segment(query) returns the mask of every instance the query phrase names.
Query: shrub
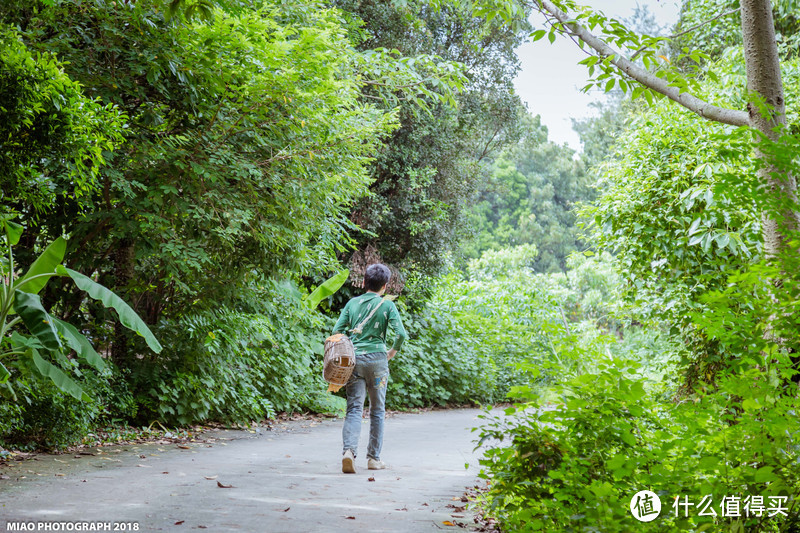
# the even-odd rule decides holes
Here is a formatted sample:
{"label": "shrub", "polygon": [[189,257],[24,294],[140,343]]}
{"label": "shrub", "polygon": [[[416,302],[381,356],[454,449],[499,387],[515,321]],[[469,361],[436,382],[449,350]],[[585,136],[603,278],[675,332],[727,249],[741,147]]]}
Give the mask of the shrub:
{"label": "shrub", "polygon": [[325,390],[317,371],[326,322],[322,315],[307,309],[294,286],[271,281],[250,287],[253,293],[248,302],[241,302],[241,310],[226,308],[199,312],[189,316],[163,321],[160,334],[167,348],[158,361],[143,361],[132,373],[143,416],[181,425],[208,420],[243,422],[274,416],[276,411],[292,411],[304,407],[329,405],[312,394],[314,390]]}
{"label": "shrub", "polygon": [[[761,359],[759,366],[726,375],[713,395],[699,392],[687,402],[670,403],[659,387],[649,388],[637,363],[616,359],[600,365],[597,371],[577,376],[553,387],[559,398],[554,407],[546,408],[535,400],[506,412],[507,417],[486,415],[480,438],[487,446],[483,475],[492,479],[487,499],[488,508],[508,531],[583,531],[624,532],[634,530],[700,531],[711,527],[742,531],[795,531],[797,518],[743,517],[739,519],[719,517],[713,521],[690,509],[688,517],[672,508],[675,497],[687,497],[697,505],[708,494],[721,516],[720,504],[724,496],[764,496],[785,496],[787,509],[800,492],[800,455],[795,444],[799,428],[794,414],[800,401],[785,385],[775,387],[781,376],[793,373],[788,356],[775,354]],[[633,495],[642,489],[657,492],[663,505],[660,517],[647,525],[637,522],[628,509]]]}
{"label": "shrub", "polygon": [[116,370],[102,375],[91,369],[78,370],[77,364],[67,364],[75,375],[81,378],[81,386],[91,399],[82,401],[65,394],[50,381],[32,375],[14,382],[18,401],[0,399],[0,444],[6,447],[33,449],[58,450],[80,442],[84,435],[101,424],[132,416],[135,412],[131,396]]}

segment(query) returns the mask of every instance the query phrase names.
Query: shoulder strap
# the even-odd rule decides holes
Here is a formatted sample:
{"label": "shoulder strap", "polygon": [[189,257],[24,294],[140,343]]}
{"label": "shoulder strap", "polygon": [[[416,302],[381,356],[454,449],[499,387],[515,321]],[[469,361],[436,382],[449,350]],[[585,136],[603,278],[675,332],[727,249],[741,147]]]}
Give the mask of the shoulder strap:
{"label": "shoulder strap", "polygon": [[374,315],[377,311],[383,304],[384,300],[381,298],[380,302],[376,306],[368,315],[363,321],[354,328],[349,331],[357,334],[361,334],[364,326]]}

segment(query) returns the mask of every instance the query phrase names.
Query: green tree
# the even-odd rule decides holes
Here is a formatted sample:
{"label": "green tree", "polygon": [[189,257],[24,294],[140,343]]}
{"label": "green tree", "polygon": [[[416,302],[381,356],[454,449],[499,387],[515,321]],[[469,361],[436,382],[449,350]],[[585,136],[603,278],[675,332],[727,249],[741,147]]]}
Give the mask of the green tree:
{"label": "green tree", "polygon": [[[465,212],[481,180],[485,179],[487,158],[515,137],[516,111],[519,101],[513,93],[512,80],[519,66],[514,51],[524,33],[498,22],[486,23],[461,2],[453,1],[430,3],[419,0],[407,2],[376,2],[341,0],[334,2],[353,22],[353,31],[359,38],[359,50],[396,49],[406,58],[434,56],[463,65],[466,78],[463,88],[455,98],[455,106],[443,104],[430,105],[427,112],[420,110],[418,102],[412,99],[398,100],[401,125],[386,142],[372,168],[371,196],[362,201],[352,212],[351,219],[366,231],[358,237],[360,250],[375,249],[383,260],[396,266],[412,277],[436,274],[463,235]],[[438,91],[440,81],[433,77],[423,81],[431,90]],[[369,99],[377,94],[368,92]]]}
{"label": "green tree", "polygon": [[[761,185],[768,193],[762,197],[762,236],[767,257],[778,257],[798,227],[796,180],[782,164],[779,145],[788,146],[789,141],[781,137],[787,133],[784,92],[772,8],[769,0],[746,0],[741,2],[741,29],[743,45],[747,95],[746,104],[736,108],[723,107],[698,96],[699,78],[716,74],[704,68],[702,51],[689,49],[673,62],[680,66],[684,59],[693,61],[691,69],[671,67],[668,59],[659,55],[659,48],[669,39],[635,34],[617,20],[607,18],[589,8],[578,8],[570,2],[539,0],[529,5],[544,14],[551,26],[532,33],[535,40],[548,34],[553,42],[558,32],[568,32],[572,38],[581,42],[589,57],[581,61],[590,69],[590,76],[599,71],[591,80],[589,86],[601,86],[607,91],[617,87],[636,96],[642,94],[650,101],[654,94],[663,95],[706,119],[728,125],[750,127],[754,134],[754,159],[759,163],[756,171]],[[481,13],[513,20],[520,11],[516,2],[500,2],[486,1]]]}
{"label": "green tree", "polygon": [[567,256],[585,247],[579,240],[580,231],[576,224],[574,209],[578,202],[590,201],[594,195],[581,162],[576,160],[574,151],[567,147],[547,141],[547,128],[541,125],[539,116],[531,117],[526,112],[521,121],[525,132],[520,141],[503,152],[494,164],[492,175],[471,211],[471,219],[476,231],[476,236],[465,244],[464,252],[467,257],[478,258],[483,251],[534,243],[539,251],[534,268],[540,272],[565,270]]}
{"label": "green tree", "polygon": [[[41,223],[50,231],[67,223],[74,249],[72,262],[85,271],[94,271],[111,286],[129,296],[149,323],[156,323],[162,315],[234,302],[253,272],[269,275],[298,275],[336,265],[336,252],[345,248],[352,225],[347,218],[347,209],[368,191],[369,177],[366,167],[375,151],[380,136],[391,129],[394,115],[360,100],[360,54],[351,47],[337,13],[314,2],[271,3],[259,1],[256,6],[226,11],[218,9],[211,20],[165,19],[162,1],[146,0],[122,9],[109,2],[71,2],[41,9],[38,13],[18,12],[29,47],[48,51],[69,62],[68,73],[84,85],[88,94],[119,106],[129,117],[125,146],[108,158],[112,165],[102,173],[102,191],[94,197],[92,213],[80,220],[65,220],[64,213],[72,209],[69,202]],[[66,313],[81,313],[80,301],[60,293]],[[126,342],[118,338],[114,350],[116,360],[128,364]]]}
{"label": "green tree", "polygon": [[[741,27],[741,8],[739,0],[684,0],[679,19],[674,29],[675,37],[671,45],[672,55],[677,56],[684,47],[696,47],[713,58],[719,58],[728,47],[740,47],[743,43]],[[797,45],[800,38],[800,18],[796,0],[776,0],[771,2],[773,18],[780,51],[784,57],[788,58],[797,54]]]}
{"label": "green tree", "polygon": [[68,77],[62,64],[50,54],[33,53],[22,42],[17,32],[0,23],[0,101],[0,198],[4,209],[24,212],[28,218],[35,219],[59,202],[70,198],[79,203],[87,203],[98,186],[97,175],[104,160],[103,153],[121,142],[122,115],[110,104],[104,105],[86,96],[79,84]]}

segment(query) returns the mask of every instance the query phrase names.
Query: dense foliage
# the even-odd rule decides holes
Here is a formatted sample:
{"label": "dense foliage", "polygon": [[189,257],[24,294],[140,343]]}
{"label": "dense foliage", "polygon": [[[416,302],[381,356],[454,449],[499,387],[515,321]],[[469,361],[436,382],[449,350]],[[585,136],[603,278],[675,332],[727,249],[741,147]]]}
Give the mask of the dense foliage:
{"label": "dense foliage", "polygon": [[[359,249],[374,248],[385,261],[400,268],[407,278],[436,275],[445,265],[447,256],[455,251],[465,232],[465,212],[486,174],[486,163],[500,148],[516,139],[519,99],[513,92],[513,79],[519,67],[514,48],[522,42],[525,27],[513,28],[498,21],[489,22],[474,15],[469,4],[452,0],[431,3],[426,1],[382,2],[338,0],[334,2],[351,18],[359,49],[364,51],[395,50],[414,61],[431,57],[463,66],[465,80],[452,105],[436,102],[421,111],[416,100],[402,95],[390,104],[398,104],[400,126],[390,137],[371,168],[372,178],[371,195],[360,202],[352,212],[351,219],[367,231],[359,237]],[[440,90],[440,76],[424,76],[417,84]],[[364,96],[370,100],[386,91],[379,79]],[[412,284],[410,290],[424,296],[424,288]]]}
{"label": "dense foliage", "polygon": [[35,54],[26,48],[16,31],[6,25],[0,24],[0,101],[0,137],[3,141],[3,148],[0,152],[0,196],[5,210],[25,210],[30,217],[38,218],[47,209],[53,208],[56,201],[88,202],[88,197],[98,188],[97,177],[99,166],[104,162],[103,152],[112,149],[121,139],[120,130],[122,117],[112,104],[104,105],[83,95],[80,85],[64,74],[62,64],[50,54]]}
{"label": "dense foliage", "polygon": [[547,128],[541,125],[539,117],[531,117],[526,112],[521,119],[523,133],[520,141],[506,150],[495,160],[490,178],[485,182],[479,195],[470,211],[470,220],[476,234],[462,246],[465,257],[478,258],[483,251],[533,243],[539,251],[534,268],[541,272],[559,272],[566,268],[567,257],[573,252],[585,249],[586,245],[580,242],[580,231],[576,224],[575,209],[580,202],[588,202],[595,196],[584,167],[576,158],[574,152],[566,146],[560,146],[547,140]]}
{"label": "dense foliage", "polygon": [[[614,315],[628,333],[634,323],[645,322],[665,340],[628,350],[606,350],[600,343],[585,350],[566,350],[564,359],[585,362],[582,366],[554,365],[565,372],[545,387],[535,381],[512,391],[524,400],[501,416],[488,415],[479,435],[487,450],[483,465],[490,483],[486,507],[507,531],[706,531],[797,531],[795,509],[800,492],[796,441],[800,428],[796,420],[798,367],[795,355],[800,334],[795,311],[798,294],[797,234],[788,233],[786,249],[773,257],[763,257],[762,217],[783,217],[799,207],[754,178],[767,158],[779,173],[796,173],[798,154],[796,136],[758,145],[767,157],[758,157],[753,148],[754,131],[718,125],[664,102],[634,108],[613,150],[600,166],[599,197],[585,212],[592,225],[592,243],[615,254],[622,282]],[[725,20],[718,31],[712,25],[687,38],[686,49],[675,50],[672,73],[645,61],[643,65],[708,99],[736,109],[746,107],[745,74],[742,50],[725,47]],[[638,522],[632,515],[633,496],[640,490],[653,490],[662,502],[661,514],[651,523]],[[691,2],[684,13],[683,27],[710,20],[726,11],[719,2]],[[790,130],[795,131],[797,84],[795,60],[783,62]],[[598,17],[604,31],[628,39],[625,29]],[[784,39],[791,39],[791,15],[777,23]],[[608,80],[608,89],[618,84],[604,69],[594,82]],[[717,60],[711,63],[695,49],[694,39]],[[724,38],[709,45],[703,35]],[[533,365],[541,374],[550,367]]]}
{"label": "dense foliage", "polygon": [[101,2],[90,7],[75,2],[44,10],[26,23],[29,45],[53,52],[70,63],[66,72],[83,83],[87,93],[117,104],[129,117],[125,144],[103,172],[103,194],[96,197],[91,215],[75,221],[56,211],[42,224],[49,228],[66,226],[81,249],[76,262],[115,278],[115,283],[136,298],[152,324],[164,313],[180,313],[199,297],[210,301],[231,298],[230,288],[240,286],[253,268],[269,274],[301,273],[333,264],[335,253],[346,239],[346,207],[367,192],[368,178],[365,166],[381,133],[387,131],[392,116],[360,102],[356,57],[334,12],[303,3],[261,6],[254,11],[218,12],[211,22],[191,24],[167,21],[157,2],[138,2],[127,10]]}
{"label": "dense foliage", "polygon": [[[619,350],[609,353],[600,346],[566,352],[566,358],[592,362],[551,385],[543,397],[540,387],[528,386],[515,389],[515,394],[528,400],[506,411],[506,416],[487,415],[480,439],[488,445],[486,458],[481,462],[493,478],[487,507],[510,531],[583,530],[598,527],[603,531],[629,531],[633,523],[629,508],[632,495],[647,488],[662,497],[662,515],[651,524],[635,524],[644,530],[701,531],[711,526],[736,531],[794,531],[798,527],[796,514],[791,513],[800,492],[796,439],[800,429],[793,414],[798,407],[796,363],[780,339],[797,339],[798,327],[792,311],[800,294],[796,249],[785,260],[796,266],[789,275],[764,260],[730,276],[726,288],[706,293],[704,313],[689,313],[694,326],[725,349],[731,360],[714,378],[674,397],[680,384],[673,370],[683,348],[674,343],[642,344],[637,351]],[[743,506],[749,496],[761,497],[771,513],[734,515],[720,507],[732,496]],[[718,511],[713,520],[698,514],[700,501],[707,498]],[[780,275],[785,279],[781,290],[762,281]],[[671,507],[676,498],[690,507]]]}
{"label": "dense foliage", "polygon": [[[734,131],[678,109],[663,102],[638,114],[617,144],[616,157],[605,165],[597,186],[602,192],[597,202],[584,212],[590,218],[593,230],[592,241],[616,253],[625,273],[631,298],[637,301],[645,315],[668,321],[674,328],[673,332],[684,336],[693,345],[692,360],[698,364],[689,371],[693,378],[712,372],[732,356],[707,337],[692,323],[691,314],[708,312],[709,307],[703,298],[704,293],[725,287],[731,272],[745,267],[761,255],[760,220],[761,207],[756,196],[755,163],[750,157],[749,132]],[[708,89],[719,97],[739,93],[743,83],[742,61],[739,51],[730,50],[720,64],[724,74],[717,83],[709,84]],[[796,62],[786,62],[784,77],[788,92],[800,93]],[[789,106],[790,121],[796,122],[796,105]]]}
{"label": "dense foliage", "polygon": [[[274,308],[253,307],[248,300],[258,286],[331,268],[350,240],[348,212],[354,201],[368,193],[368,166],[382,136],[394,127],[395,113],[391,108],[380,110],[361,98],[365,59],[350,43],[338,12],[312,2],[231,4],[204,18],[167,17],[163,3],[156,0],[127,5],[123,10],[113,2],[6,3],[0,10],[2,21],[19,26],[19,35],[3,30],[12,54],[2,59],[12,68],[9,79],[40,85],[5,85],[3,111],[21,116],[21,121],[3,121],[5,127],[25,127],[39,136],[28,154],[4,144],[3,159],[17,170],[4,181],[4,207],[19,212],[34,231],[27,231],[16,256],[22,271],[49,240],[68,233],[68,263],[119,291],[173,348],[157,356],[113,322],[111,314],[55,282],[42,295],[56,315],[64,316],[89,335],[99,352],[112,355],[119,394],[132,400],[107,415],[122,419],[193,421],[212,418],[245,420],[313,403],[304,394],[262,382],[265,372],[280,376],[275,360],[302,367],[303,376],[312,375],[309,354],[291,360],[293,338],[282,345],[268,343],[269,331],[282,330]],[[230,346],[253,346],[253,369],[261,365],[262,373],[247,375]],[[197,380],[219,380],[218,393],[192,398]],[[207,331],[218,331],[228,345],[203,345]],[[187,331],[191,323],[212,325],[197,340]],[[27,130],[13,131],[7,135],[18,140]],[[265,351],[273,352],[273,363],[264,362]],[[232,398],[244,400],[240,409],[228,401]],[[61,409],[59,402],[44,402],[40,405]],[[37,80],[45,75],[51,87]]]}

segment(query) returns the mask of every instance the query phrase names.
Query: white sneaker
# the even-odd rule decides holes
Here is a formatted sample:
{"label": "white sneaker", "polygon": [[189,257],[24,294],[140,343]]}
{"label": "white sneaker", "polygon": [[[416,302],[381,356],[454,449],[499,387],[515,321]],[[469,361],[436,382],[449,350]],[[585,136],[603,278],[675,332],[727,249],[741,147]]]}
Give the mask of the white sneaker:
{"label": "white sneaker", "polygon": [[355,458],[352,450],[349,449],[344,452],[342,459],[342,472],[355,474],[356,473],[354,460]]}
{"label": "white sneaker", "polygon": [[382,461],[371,458],[369,458],[367,463],[369,471],[370,470],[382,470],[386,468],[386,464]]}

